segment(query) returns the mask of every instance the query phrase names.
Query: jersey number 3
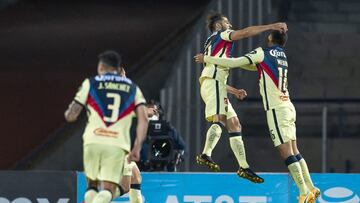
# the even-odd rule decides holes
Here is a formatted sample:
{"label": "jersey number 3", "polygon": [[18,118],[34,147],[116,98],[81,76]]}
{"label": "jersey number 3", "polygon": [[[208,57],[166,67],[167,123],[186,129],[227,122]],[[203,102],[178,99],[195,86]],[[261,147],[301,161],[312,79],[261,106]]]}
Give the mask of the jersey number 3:
{"label": "jersey number 3", "polygon": [[108,117],[104,116],[104,121],[109,122],[116,122],[118,120],[120,104],[121,104],[121,96],[119,94],[113,93],[107,93],[106,96],[109,99],[113,99],[113,101],[112,103],[107,105],[107,109],[111,111],[111,117]]}

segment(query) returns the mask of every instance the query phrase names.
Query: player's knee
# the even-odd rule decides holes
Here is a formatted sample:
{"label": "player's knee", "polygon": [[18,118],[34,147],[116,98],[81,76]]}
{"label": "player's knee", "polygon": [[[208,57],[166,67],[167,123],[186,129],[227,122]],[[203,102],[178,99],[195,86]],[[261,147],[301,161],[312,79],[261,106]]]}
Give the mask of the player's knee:
{"label": "player's knee", "polygon": [[[124,181],[122,180],[118,188],[119,195],[119,197],[121,193],[125,193],[129,192],[130,188],[130,183],[131,185],[130,178],[129,181],[124,180],[126,181]],[[125,177],[122,179],[126,179]]]}
{"label": "player's knee", "polygon": [[240,123],[237,117],[233,117],[227,120],[227,127],[226,125],[228,132],[241,132],[242,128]]}
{"label": "player's knee", "polygon": [[277,147],[279,152],[282,159],[285,160],[290,156],[294,155],[292,151],[291,146],[288,146],[289,143],[286,143],[282,144]]}
{"label": "player's knee", "polygon": [[133,170],[133,174],[131,178],[131,183],[134,184],[141,184],[142,180],[141,174],[137,171],[135,173]]}
{"label": "player's knee", "polygon": [[98,184],[98,181],[93,180],[89,178],[87,178],[88,186],[90,188],[97,188]]}

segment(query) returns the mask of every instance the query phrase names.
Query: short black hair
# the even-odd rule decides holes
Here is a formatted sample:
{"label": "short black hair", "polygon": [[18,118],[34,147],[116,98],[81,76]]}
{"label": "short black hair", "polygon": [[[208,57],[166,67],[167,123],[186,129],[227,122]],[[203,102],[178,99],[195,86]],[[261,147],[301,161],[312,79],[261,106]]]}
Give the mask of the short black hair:
{"label": "short black hair", "polygon": [[116,51],[109,50],[102,53],[98,56],[100,62],[104,63],[107,66],[115,68],[119,68],[120,67],[122,62],[121,59],[121,55],[116,52]]}
{"label": "short black hair", "polygon": [[225,17],[223,14],[217,12],[213,12],[209,14],[207,18],[207,25],[208,29],[212,32],[214,31],[214,24],[221,20]]}
{"label": "short black hair", "polygon": [[287,41],[288,36],[287,35],[285,32],[282,32],[275,30],[271,32],[272,39],[272,43],[277,44],[283,47],[284,47]]}

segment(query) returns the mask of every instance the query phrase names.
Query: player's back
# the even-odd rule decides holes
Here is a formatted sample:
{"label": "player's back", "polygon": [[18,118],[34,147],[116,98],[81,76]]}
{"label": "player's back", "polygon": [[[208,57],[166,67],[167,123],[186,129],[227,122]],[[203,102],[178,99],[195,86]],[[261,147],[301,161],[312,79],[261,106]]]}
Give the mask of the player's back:
{"label": "player's back", "polygon": [[82,88],[85,88],[84,92],[88,92],[87,95],[86,104],[88,112],[88,123],[85,130],[83,138],[84,140],[84,145],[93,143],[100,144],[106,144],[118,146],[128,151],[130,150],[130,128],[132,123],[132,119],[135,115],[134,111],[137,105],[145,102],[140,89],[128,78],[121,76],[115,73],[107,73],[103,75],[99,75],[90,78],[84,81]]}
{"label": "player's back", "polygon": [[[231,57],[234,46],[234,41],[233,43],[229,34],[233,31],[231,30],[225,30],[215,32],[206,40],[205,45],[205,50],[204,55],[211,56],[215,56],[225,58]],[[204,68],[200,77],[200,83],[201,83],[207,78],[209,78],[217,80],[222,83],[226,84],[227,79],[229,74],[229,70],[227,69],[222,69],[216,68],[217,66],[213,64],[208,63],[204,63]]]}
{"label": "player's back", "polygon": [[260,92],[263,98],[264,106],[265,110],[268,110],[285,103],[290,101],[289,94],[287,87],[288,85],[287,81],[288,65],[286,55],[282,47],[278,46],[273,46],[271,47],[263,48],[263,61],[258,64],[258,69],[260,78],[259,79]]}

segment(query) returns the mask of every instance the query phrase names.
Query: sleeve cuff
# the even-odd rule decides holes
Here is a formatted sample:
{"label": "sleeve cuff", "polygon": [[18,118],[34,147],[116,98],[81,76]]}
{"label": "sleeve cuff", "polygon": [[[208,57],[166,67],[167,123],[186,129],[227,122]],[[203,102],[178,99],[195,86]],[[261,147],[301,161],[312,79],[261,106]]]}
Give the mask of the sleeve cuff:
{"label": "sleeve cuff", "polygon": [[204,56],[204,62],[207,63],[209,62],[208,59],[209,56],[205,55]]}
{"label": "sleeve cuff", "polygon": [[253,62],[250,57],[245,55],[245,56],[249,61],[250,64],[253,64]]}
{"label": "sleeve cuff", "polygon": [[85,104],[82,103],[75,99],[73,101],[78,104],[84,107],[85,107]]}
{"label": "sleeve cuff", "polygon": [[233,31],[229,33],[229,40],[232,41],[233,41],[231,36],[232,36]]}
{"label": "sleeve cuff", "polygon": [[142,102],[140,103],[135,106],[135,109],[140,106],[145,105],[147,104],[144,102]]}

